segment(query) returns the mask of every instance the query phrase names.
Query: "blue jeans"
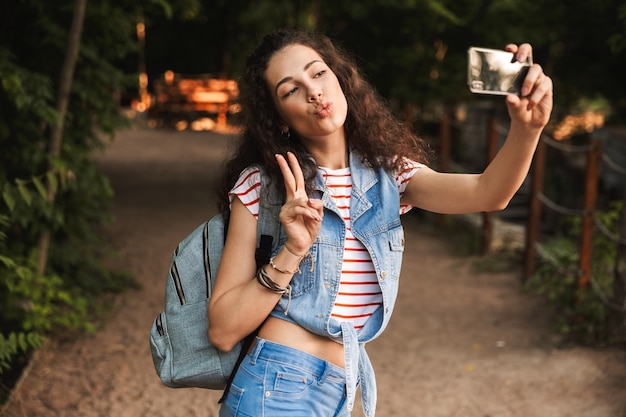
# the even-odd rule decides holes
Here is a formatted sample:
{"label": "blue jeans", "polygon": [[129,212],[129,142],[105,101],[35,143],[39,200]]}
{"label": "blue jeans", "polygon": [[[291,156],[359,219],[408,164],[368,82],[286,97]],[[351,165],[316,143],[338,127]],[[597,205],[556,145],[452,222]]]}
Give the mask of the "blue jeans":
{"label": "blue jeans", "polygon": [[342,368],[305,352],[263,339],[257,338],[254,346],[249,354],[243,360],[236,374],[227,396],[220,409],[219,417],[310,417],[314,416],[325,417],[345,417],[350,415],[346,408],[345,372]]}

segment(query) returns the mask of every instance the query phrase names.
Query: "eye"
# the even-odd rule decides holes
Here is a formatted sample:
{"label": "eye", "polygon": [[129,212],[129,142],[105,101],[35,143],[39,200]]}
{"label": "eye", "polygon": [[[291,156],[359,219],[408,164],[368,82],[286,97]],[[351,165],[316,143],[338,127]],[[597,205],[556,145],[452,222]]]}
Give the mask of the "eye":
{"label": "eye", "polygon": [[320,77],[326,73],[326,70],[322,70],[320,71],[316,73],[315,72],[314,78],[316,78]]}
{"label": "eye", "polygon": [[297,87],[293,87],[293,88],[289,90],[282,95],[283,98],[286,98],[292,95],[296,92],[298,88]]}

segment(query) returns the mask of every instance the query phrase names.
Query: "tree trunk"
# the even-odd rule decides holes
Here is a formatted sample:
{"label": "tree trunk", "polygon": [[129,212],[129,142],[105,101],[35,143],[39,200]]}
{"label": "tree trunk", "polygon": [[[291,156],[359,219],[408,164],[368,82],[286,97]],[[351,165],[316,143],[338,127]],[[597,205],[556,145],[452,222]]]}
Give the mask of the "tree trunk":
{"label": "tree trunk", "polygon": [[[74,73],[79,51],[84,20],[87,0],[75,0],[73,20],[69,36],[64,65],[61,72],[56,107],[59,114],[59,123],[52,128],[49,147],[49,158],[60,157],[61,144],[64,128],[64,123],[67,111]],[[40,235],[38,245],[38,274],[43,275],[47,267],[48,254],[51,235],[51,231],[47,229]],[[47,203],[53,206],[55,198],[55,190],[52,185],[48,182],[47,193]]]}

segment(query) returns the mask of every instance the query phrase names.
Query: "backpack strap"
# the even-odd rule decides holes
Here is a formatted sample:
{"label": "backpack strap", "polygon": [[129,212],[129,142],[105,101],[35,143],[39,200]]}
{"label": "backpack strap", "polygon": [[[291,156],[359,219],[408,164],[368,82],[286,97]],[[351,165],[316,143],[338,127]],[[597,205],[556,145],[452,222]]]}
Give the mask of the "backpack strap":
{"label": "backpack strap", "polygon": [[[268,264],[272,253],[278,244],[281,224],[278,219],[282,203],[275,184],[269,184],[270,180],[263,167],[258,166],[261,174],[261,180],[259,210],[257,225],[257,248],[255,252],[255,258],[257,270],[266,264]],[[222,403],[225,399],[228,393],[233,380],[238,369],[255,339],[262,325],[262,323],[256,330],[244,338],[242,342],[242,347],[232,372],[225,387],[223,394],[218,403]]]}
{"label": "backpack strap", "polygon": [[279,238],[281,225],[278,220],[282,202],[276,188],[276,184],[270,184],[271,181],[264,168],[259,166],[261,174],[261,183],[259,207],[259,211],[257,225],[257,249],[255,253],[255,258],[258,270],[262,265],[268,264],[273,250],[277,247]]}

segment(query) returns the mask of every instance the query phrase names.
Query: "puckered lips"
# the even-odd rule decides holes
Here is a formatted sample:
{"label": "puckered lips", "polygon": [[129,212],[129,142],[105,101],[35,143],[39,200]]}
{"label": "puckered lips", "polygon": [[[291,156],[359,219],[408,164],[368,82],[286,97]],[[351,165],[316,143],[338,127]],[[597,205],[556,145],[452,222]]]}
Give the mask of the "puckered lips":
{"label": "puckered lips", "polygon": [[320,118],[324,118],[328,117],[332,113],[333,107],[332,103],[328,102],[322,102],[317,106],[315,111],[315,115]]}

